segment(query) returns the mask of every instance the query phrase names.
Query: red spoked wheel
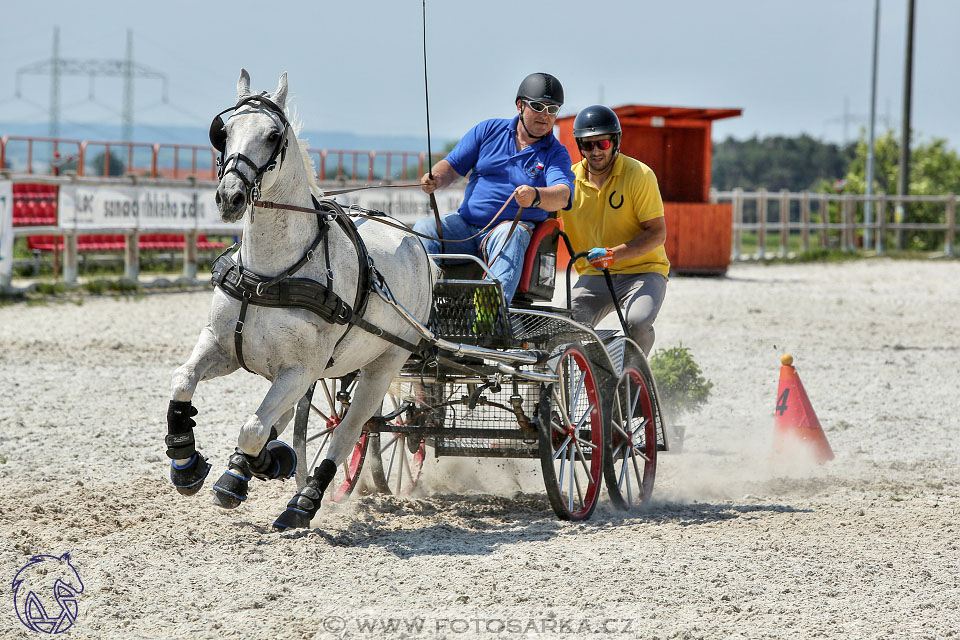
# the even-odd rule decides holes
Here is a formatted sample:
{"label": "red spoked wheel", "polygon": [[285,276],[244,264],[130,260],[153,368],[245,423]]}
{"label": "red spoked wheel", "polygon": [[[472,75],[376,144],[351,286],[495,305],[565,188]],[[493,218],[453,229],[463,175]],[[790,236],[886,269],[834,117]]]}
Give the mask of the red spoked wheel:
{"label": "red spoked wheel", "polygon": [[[349,407],[357,379],[355,375],[339,379],[323,379],[316,382],[297,405],[294,427],[294,443],[299,438],[305,438],[305,446],[315,442],[317,448],[310,465],[305,464],[306,457],[297,465],[296,478],[298,488],[303,488],[307,476],[317,465],[328,449],[333,435]],[[338,470],[330,486],[334,489],[329,495],[332,501],[337,502],[348,497],[358,485],[371,438],[367,431],[363,431],[347,458]],[[315,424],[313,432],[308,432],[308,423],[311,419]]]}
{"label": "red spoked wheel", "polygon": [[620,375],[608,413],[610,420],[610,434],[605,452],[604,475],[612,502],[619,508],[627,510],[648,502],[652,495],[657,465],[657,425],[653,387],[638,369],[629,367]]}
{"label": "red spoked wheel", "polygon": [[[378,492],[395,495],[408,495],[416,488],[420,479],[424,460],[426,455],[426,443],[424,439],[401,433],[385,431],[371,434],[372,451],[379,455],[371,455],[371,476]],[[385,396],[380,415],[386,418],[388,425],[407,426],[406,411],[401,397],[392,390]],[[421,386],[414,384],[413,389]]]}
{"label": "red spoked wheel", "polygon": [[559,382],[545,385],[541,394],[540,407],[539,453],[546,491],[552,507],[559,518],[567,520],[583,520],[589,518],[598,503],[603,463],[604,433],[600,395],[592,368],[584,351],[577,345],[568,345],[560,349],[555,370],[559,377]]}

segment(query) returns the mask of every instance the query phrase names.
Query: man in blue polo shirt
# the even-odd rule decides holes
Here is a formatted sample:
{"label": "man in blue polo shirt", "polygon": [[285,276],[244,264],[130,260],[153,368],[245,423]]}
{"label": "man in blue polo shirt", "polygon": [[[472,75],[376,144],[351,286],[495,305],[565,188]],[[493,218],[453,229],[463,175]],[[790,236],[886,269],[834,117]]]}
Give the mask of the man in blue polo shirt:
{"label": "man in blue polo shirt", "polygon": [[[469,242],[451,243],[424,239],[428,253],[463,253],[475,255],[488,262],[492,275],[502,283],[506,300],[509,305],[519,283],[525,254],[535,223],[547,219],[548,212],[570,208],[574,181],[569,154],[552,133],[559,109],[563,102],[563,90],[559,81],[548,73],[535,73],[526,77],[519,87],[515,101],[518,115],[512,119],[492,119],[481,122],[467,133],[445,159],[438,162],[419,182],[427,195],[448,186],[461,176],[469,175],[464,198],[457,212],[443,216],[441,220],[443,241],[462,240],[474,235],[490,224],[487,230]],[[435,219],[425,217],[414,225],[416,231],[434,237],[438,236]],[[519,206],[524,208],[519,225],[509,234]],[[514,200],[497,216],[498,212],[512,194]]]}

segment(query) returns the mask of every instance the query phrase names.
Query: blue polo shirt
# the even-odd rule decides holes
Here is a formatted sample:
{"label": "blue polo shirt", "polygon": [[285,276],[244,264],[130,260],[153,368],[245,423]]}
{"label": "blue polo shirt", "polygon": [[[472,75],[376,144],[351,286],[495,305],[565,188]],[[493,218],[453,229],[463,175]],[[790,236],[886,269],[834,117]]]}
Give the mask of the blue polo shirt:
{"label": "blue polo shirt", "polygon": [[[535,187],[545,187],[561,184],[567,184],[572,198],[575,181],[568,152],[552,133],[518,152],[515,137],[519,116],[512,119],[491,119],[479,123],[464,136],[446,158],[454,170],[462,176],[469,175],[464,199],[458,210],[462,217],[475,226],[486,226],[519,184],[525,184]],[[549,212],[539,208],[526,208],[520,219],[535,222],[545,220]],[[513,219],[519,207],[514,199],[500,216],[501,220],[508,221]],[[572,204],[569,200],[565,209],[569,209]]]}

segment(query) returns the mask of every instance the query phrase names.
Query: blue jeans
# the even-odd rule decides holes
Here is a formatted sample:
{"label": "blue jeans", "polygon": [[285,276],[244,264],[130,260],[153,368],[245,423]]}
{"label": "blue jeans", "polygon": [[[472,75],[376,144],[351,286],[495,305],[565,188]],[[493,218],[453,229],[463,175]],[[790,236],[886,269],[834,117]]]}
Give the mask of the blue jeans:
{"label": "blue jeans", "polygon": [[[508,241],[507,237],[513,221],[502,222],[470,241],[452,243],[447,241],[465,239],[478,233],[484,227],[472,225],[455,212],[441,217],[445,251],[441,251],[441,242],[434,240],[422,239],[427,252],[432,254],[449,253],[459,253],[473,255],[485,261],[495,279],[501,282],[507,304],[511,302],[520,280],[526,251],[531,239],[530,231],[527,226],[533,223],[519,223]],[[423,218],[415,223],[413,230],[437,238],[436,220],[432,218]],[[497,259],[490,265],[490,259],[495,257]]]}

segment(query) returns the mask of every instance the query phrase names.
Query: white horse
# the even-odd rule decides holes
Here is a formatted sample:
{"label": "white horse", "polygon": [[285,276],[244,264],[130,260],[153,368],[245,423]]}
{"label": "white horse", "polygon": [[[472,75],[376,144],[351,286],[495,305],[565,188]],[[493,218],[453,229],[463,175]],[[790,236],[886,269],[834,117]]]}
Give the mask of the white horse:
{"label": "white horse", "polygon": [[[295,405],[316,379],[340,377],[359,369],[361,373],[349,410],[335,431],[326,456],[274,524],[275,528],[307,527],[319,507],[323,492],[359,437],[363,424],[378,410],[390,384],[412,352],[351,323],[340,324],[306,309],[262,306],[254,295],[246,306],[230,294],[223,279],[215,289],[208,320],[188,361],[174,372],[168,416],[167,454],[171,459],[171,480],[181,494],[192,495],[199,491],[210,467],[195,447],[192,397],[199,382],[234,372],[242,365],[273,383],[257,409],[241,426],[236,451],[214,489],[215,504],[232,509],[245,500],[251,475],[266,479],[292,477],[297,463],[293,450],[277,439],[293,415]],[[355,245],[341,225],[313,213],[252,206],[254,199],[314,209],[320,194],[308,156],[286,117],[287,78],[284,72],[274,93],[250,94],[250,75],[241,69],[233,115],[224,123],[219,114],[211,127],[211,140],[222,152],[221,179],[215,197],[224,222],[244,221],[241,248],[231,255],[239,267],[231,273],[260,278],[256,293],[278,292],[289,280],[277,282],[295,266],[303,264],[291,277],[319,282],[352,308],[358,298],[358,286],[365,281]],[[423,323],[428,320],[436,269],[416,237],[385,225],[368,222],[359,226],[359,234],[376,268],[397,301]],[[409,345],[418,341],[417,332],[375,294],[358,316]]]}

